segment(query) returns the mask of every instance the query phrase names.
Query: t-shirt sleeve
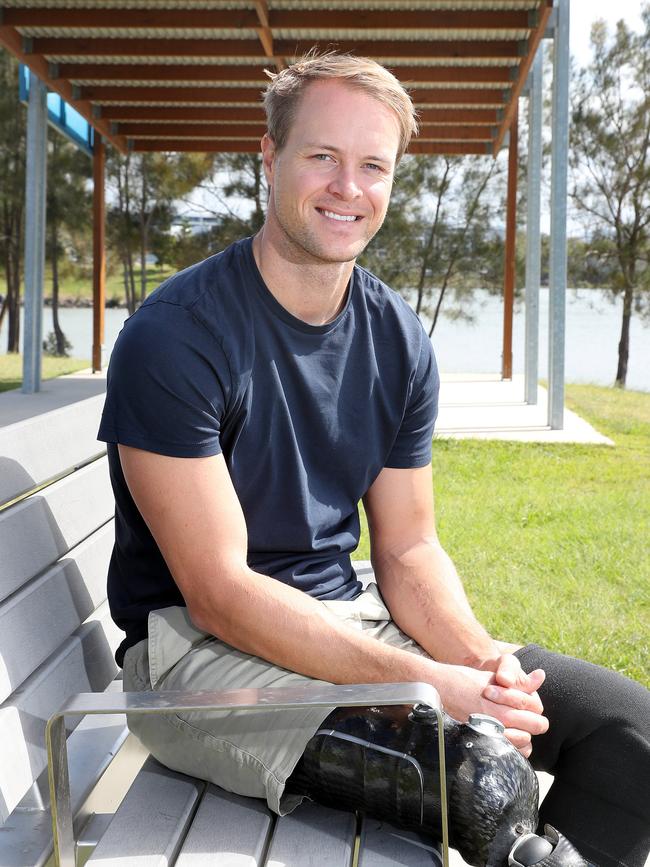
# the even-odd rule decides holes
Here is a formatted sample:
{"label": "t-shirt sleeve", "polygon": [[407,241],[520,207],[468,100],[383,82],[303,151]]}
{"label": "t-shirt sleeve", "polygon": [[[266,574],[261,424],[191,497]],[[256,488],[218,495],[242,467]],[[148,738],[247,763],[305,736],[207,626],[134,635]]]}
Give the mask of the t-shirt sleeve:
{"label": "t-shirt sleeve", "polygon": [[431,461],[432,453],[431,444],[438,411],[439,377],[436,361],[430,340],[422,328],[419,359],[412,381],[407,405],[400,428],[385,466],[391,468],[415,468],[425,466]]}
{"label": "t-shirt sleeve", "polygon": [[228,362],[217,340],[189,311],[178,305],[160,301],[144,305],[125,324],[112,352],[107,379],[107,395],[98,436],[101,441],[122,444],[173,457],[201,457],[221,453],[219,437],[231,382]]}

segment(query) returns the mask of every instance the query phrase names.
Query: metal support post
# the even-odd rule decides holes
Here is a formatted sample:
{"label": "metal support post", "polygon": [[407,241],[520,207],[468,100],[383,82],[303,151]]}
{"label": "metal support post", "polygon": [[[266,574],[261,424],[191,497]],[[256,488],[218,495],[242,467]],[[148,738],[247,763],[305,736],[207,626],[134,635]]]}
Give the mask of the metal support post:
{"label": "metal support post", "polygon": [[566,290],[567,276],[567,194],[569,115],[569,0],[556,0],[557,18],[554,30],[553,57],[552,128],[551,205],[550,253],[549,258],[549,309],[548,424],[553,429],[563,429],[564,402]]}
{"label": "metal support post", "polygon": [[516,231],[518,148],[518,108],[515,107],[509,132],[508,173],[506,213],[505,256],[504,279],[504,308],[502,358],[502,379],[511,381],[513,364],[512,357],[512,346],[514,295],[516,276]]}
{"label": "metal support post", "polygon": [[95,131],[93,155],[93,321],[92,366],[93,373],[102,371],[102,350],[104,342],[105,301],[105,150],[102,136]]}
{"label": "metal support post", "polygon": [[24,326],[23,353],[23,393],[39,392],[41,385],[42,333],[42,318],[45,254],[46,169],[47,163],[47,88],[34,74],[30,73],[27,131],[26,182],[25,265]]}
{"label": "metal support post", "polygon": [[537,404],[538,389],[539,321],[539,301],[541,262],[541,233],[540,229],[542,162],[542,115],[543,43],[540,43],[537,53],[530,70],[528,82],[529,99],[528,110],[528,147],[527,192],[526,260],[525,309],[525,402],[529,404]]}

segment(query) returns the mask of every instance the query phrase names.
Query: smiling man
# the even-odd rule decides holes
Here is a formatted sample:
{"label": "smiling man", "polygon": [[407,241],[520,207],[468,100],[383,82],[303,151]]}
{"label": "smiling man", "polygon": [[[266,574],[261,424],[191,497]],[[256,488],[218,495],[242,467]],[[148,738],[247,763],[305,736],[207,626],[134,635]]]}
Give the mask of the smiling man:
{"label": "smiling man", "polygon": [[[555,822],[600,865],[640,865],[647,825],[634,782],[620,786],[615,805],[591,767],[581,782],[586,789],[569,822],[565,806],[575,801],[576,773],[607,745],[618,776],[629,765],[628,746],[638,743],[638,724],[595,712],[615,694],[622,706],[643,706],[641,689],[617,676],[537,648],[498,644],[474,618],[453,565],[436,536],[430,460],[439,381],[432,347],[418,318],[401,298],[355,262],[384,221],[397,165],[417,127],[412,103],[397,79],[371,60],[332,54],[308,57],[273,77],[264,97],[269,129],[261,144],[270,201],[261,232],[168,280],[128,319],[112,355],[100,438],[106,441],[116,502],[116,541],[108,577],[112,615],[126,634],[117,654],[126,690],[254,688],[297,685],[313,679],[337,683],[423,681],[436,686],[448,713],[462,722],[478,711],[500,720],[525,777],[525,756],[558,773],[544,818]],[[301,711],[136,717],[129,724],[159,761],[239,793],[264,798],[275,812],[289,812],[307,795],[326,801],[330,781],[308,771],[330,729],[350,731],[345,713],[307,708]],[[522,815],[502,807],[509,826],[499,839],[499,854],[465,847],[472,863],[505,863],[514,836],[535,830],[536,813]],[[359,500],[368,514],[375,582],[364,592],[349,559],[359,541]],[[367,740],[379,731],[410,740],[414,724],[405,709],[399,716],[355,718],[353,728]],[[619,830],[597,831],[605,807]],[[368,793],[361,761],[351,788]],[[382,812],[371,796],[346,805]],[[540,694],[547,696],[558,724],[545,715]],[[633,765],[648,764],[648,750],[636,753]],[[427,780],[427,798],[435,797],[437,779]],[[581,683],[574,698],[567,686],[573,679]],[[577,764],[567,748],[582,748]],[[419,800],[408,808],[419,816]]]}

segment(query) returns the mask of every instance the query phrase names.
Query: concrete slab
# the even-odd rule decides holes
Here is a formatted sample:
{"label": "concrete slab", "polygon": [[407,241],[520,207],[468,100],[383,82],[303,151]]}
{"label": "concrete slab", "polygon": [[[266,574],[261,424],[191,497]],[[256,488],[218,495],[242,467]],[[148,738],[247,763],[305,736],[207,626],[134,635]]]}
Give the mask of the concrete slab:
{"label": "concrete slab", "polygon": [[[497,374],[441,374],[440,410],[435,434],[440,437],[494,439],[519,441],[587,443],[613,445],[612,441],[598,432],[587,422],[572,411],[565,409],[565,426],[563,430],[551,430],[546,423],[547,409],[547,391],[540,386],[538,403],[530,406],[524,402],[524,376],[516,376],[510,381],[502,381]],[[55,379],[44,381],[40,392],[30,395],[22,394],[19,389],[0,393],[0,426],[15,423],[104,392],[106,387],[105,371],[94,375],[89,369]]]}
{"label": "concrete slab", "polygon": [[520,374],[509,381],[502,381],[498,375],[486,374],[441,374],[440,406],[436,435],[442,437],[510,440],[514,441],[584,443],[614,445],[611,440],[597,431],[585,420],[565,407],[563,430],[551,430],[547,423],[547,390],[540,386],[537,405],[526,404],[524,400],[524,378]]}
{"label": "concrete slab", "polygon": [[64,376],[43,381],[41,391],[31,394],[23,394],[20,389],[16,389],[0,393],[0,427],[28,419],[105,392],[106,388],[106,372],[94,374],[88,369]]}

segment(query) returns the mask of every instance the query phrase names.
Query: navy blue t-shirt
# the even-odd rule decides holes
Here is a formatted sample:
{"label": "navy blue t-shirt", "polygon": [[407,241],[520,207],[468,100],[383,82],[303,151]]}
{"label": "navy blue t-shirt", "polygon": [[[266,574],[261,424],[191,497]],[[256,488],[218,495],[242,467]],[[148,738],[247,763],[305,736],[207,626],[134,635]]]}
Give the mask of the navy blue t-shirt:
{"label": "navy blue t-shirt", "polygon": [[107,442],[110,471],[116,502],[116,538],[108,575],[108,593],[113,619],[127,634],[116,656],[121,665],[125,650],[146,636],[149,611],[185,603],[156,544],[128,491],[120,465],[117,443],[175,457],[201,457],[223,453],[247,523],[249,567],[322,599],[352,599],[361,587],[349,561],[360,537],[358,502],[384,467],[411,468],[429,464],[439,384],[432,346],[417,316],[398,295],[361,267],[354,267],[344,308],[332,323],[311,326],[286,311],[268,290],[256,266],[249,237],[164,282],[125,323],[112,354],[99,439]]}

